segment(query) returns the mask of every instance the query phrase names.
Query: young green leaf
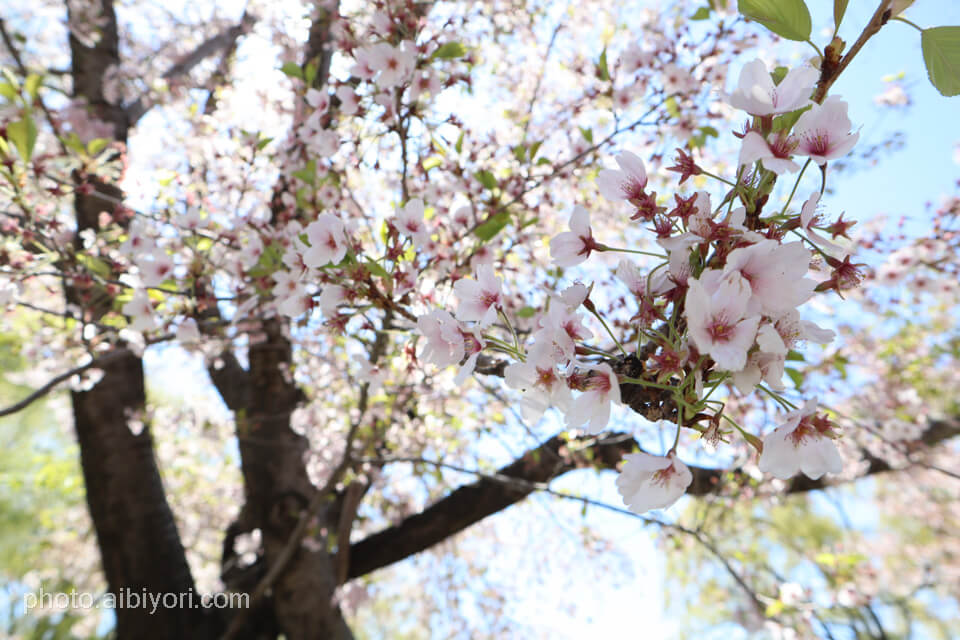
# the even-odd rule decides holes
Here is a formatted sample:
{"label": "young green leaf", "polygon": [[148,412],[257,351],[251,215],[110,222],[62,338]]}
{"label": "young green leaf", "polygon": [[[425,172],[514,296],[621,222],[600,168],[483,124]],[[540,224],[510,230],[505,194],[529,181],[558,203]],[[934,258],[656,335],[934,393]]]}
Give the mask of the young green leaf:
{"label": "young green leaf", "polygon": [[303,72],[300,66],[294,62],[287,62],[282,65],[281,70],[284,74],[290,77],[301,79],[303,79]]}
{"label": "young green leaf", "polygon": [[441,46],[433,53],[432,58],[437,59],[453,59],[465,56],[467,52],[465,46],[459,42],[447,42]]}
{"label": "young green leaf", "polygon": [[497,185],[497,181],[494,175],[489,170],[480,170],[475,173],[476,178],[486,189],[493,190]]}
{"label": "young green leaf", "polygon": [[849,0],[834,0],[833,12],[835,25],[838,30],[845,14]]}
{"label": "young green leaf", "polygon": [[809,39],[812,31],[812,23],[809,11],[803,0],[738,0],[738,9],[744,16],[761,24],[773,32],[787,39],[801,42]]}
{"label": "young green leaf", "polygon": [[483,223],[474,230],[474,234],[483,241],[487,242],[503,229],[509,223],[510,217],[509,212],[503,211],[490,217]]}
{"label": "young green leaf", "polygon": [[708,19],[711,13],[711,9],[708,5],[700,8],[691,16],[691,20],[695,20],[695,21]]}
{"label": "young green leaf", "polygon": [[37,129],[33,120],[29,115],[25,115],[22,119],[12,122],[7,125],[7,138],[17,149],[24,162],[29,162],[33,151],[37,136]]}
{"label": "young green leaf", "polygon": [[382,278],[390,278],[390,274],[377,262],[370,259],[365,260],[365,266],[372,275]]}
{"label": "young green leaf", "polygon": [[607,51],[605,47],[601,54],[597,67],[599,80],[608,81],[610,80],[610,76],[607,58]]}
{"label": "young green leaf", "polygon": [[932,28],[924,29],[921,34],[922,53],[931,83],[943,96],[953,96],[960,95],[960,26],[943,26]]}

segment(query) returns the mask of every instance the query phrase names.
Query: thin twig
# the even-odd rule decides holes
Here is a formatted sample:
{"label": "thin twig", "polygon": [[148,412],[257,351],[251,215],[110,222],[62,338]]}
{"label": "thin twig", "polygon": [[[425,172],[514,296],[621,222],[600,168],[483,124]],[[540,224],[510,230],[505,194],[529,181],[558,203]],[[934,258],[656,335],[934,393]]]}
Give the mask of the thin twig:
{"label": "thin twig", "polygon": [[109,353],[92,360],[88,363],[77,367],[58,375],[50,380],[41,387],[21,400],[5,408],[0,409],[0,417],[11,415],[26,408],[31,404],[49,393],[61,383],[91,368],[97,367],[104,364],[126,350],[114,350]]}

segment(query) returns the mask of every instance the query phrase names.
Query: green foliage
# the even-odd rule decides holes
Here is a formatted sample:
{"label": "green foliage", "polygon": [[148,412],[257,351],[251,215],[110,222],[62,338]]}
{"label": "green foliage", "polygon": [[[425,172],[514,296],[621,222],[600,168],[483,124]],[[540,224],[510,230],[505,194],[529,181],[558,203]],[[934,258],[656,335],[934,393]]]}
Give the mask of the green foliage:
{"label": "green foliage", "polygon": [[486,242],[490,240],[500,232],[510,222],[510,215],[508,211],[502,211],[489,217],[474,230],[474,234],[483,241]]}
{"label": "green foliage", "polygon": [[943,26],[923,30],[921,34],[921,43],[924,62],[931,82],[940,93],[945,96],[953,96],[960,95],[960,26]]}
{"label": "green foliage", "polygon": [[711,13],[711,9],[708,5],[700,8],[691,16],[691,20],[705,20],[709,18]]}
{"label": "green foliage", "polygon": [[431,58],[438,59],[454,59],[463,57],[466,55],[467,51],[464,45],[459,42],[447,42],[439,47],[433,54]]}
{"label": "green foliage", "polygon": [[29,114],[25,114],[22,118],[7,125],[7,139],[14,145],[22,159],[27,162],[31,159],[36,140],[38,135],[36,125],[32,118]]}
{"label": "green foliage", "polygon": [[607,58],[607,50],[604,48],[599,59],[597,66],[597,75],[600,80],[605,81],[609,81],[611,76],[610,76]]}
{"label": "green foliage", "polygon": [[812,30],[812,23],[809,11],[803,0],[739,0],[738,9],[744,16],[761,24],[771,31],[787,39],[797,41],[805,41],[810,38]]}
{"label": "green foliage", "polygon": [[833,12],[835,27],[838,29],[842,21],[848,6],[849,0],[834,0],[833,7]]}
{"label": "green foliage", "polygon": [[303,71],[301,67],[294,62],[287,62],[282,65],[281,70],[283,73],[289,77],[301,79],[304,79]]}

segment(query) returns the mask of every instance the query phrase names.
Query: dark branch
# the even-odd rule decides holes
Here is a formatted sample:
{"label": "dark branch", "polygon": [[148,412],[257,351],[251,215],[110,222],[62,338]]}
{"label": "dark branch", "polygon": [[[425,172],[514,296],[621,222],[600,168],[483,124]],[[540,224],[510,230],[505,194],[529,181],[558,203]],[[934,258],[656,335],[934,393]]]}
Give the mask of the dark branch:
{"label": "dark branch", "polygon": [[[222,51],[226,51],[234,47],[239,38],[249,32],[257,19],[245,12],[239,24],[233,26],[201,43],[196,49],[172,66],[161,76],[165,79],[173,79],[183,77],[204,60]],[[128,120],[129,126],[133,126],[149,109],[150,105],[143,95],[125,108]]]}
{"label": "dark branch", "polygon": [[[407,518],[397,525],[367,537],[351,546],[350,578],[355,578],[407,558],[522,500],[536,490],[536,485],[548,482],[572,470],[579,468],[616,469],[624,454],[640,449],[635,440],[630,436],[609,437],[590,444],[557,435],[491,475],[457,489],[420,513]],[[750,479],[745,472],[689,466],[694,478],[686,494],[694,496],[703,496],[748,483]],[[914,443],[915,448],[931,447],[960,434],[960,417],[932,422],[918,442]],[[824,478],[814,481],[802,475],[794,478],[786,489],[785,493],[798,493],[827,488],[832,484]],[[872,458],[864,476],[895,470],[890,464],[877,458]],[[510,484],[510,479],[523,481]]]}
{"label": "dark branch", "polygon": [[86,364],[77,367],[58,375],[36,390],[21,400],[5,408],[0,408],[0,417],[13,414],[24,409],[37,400],[41,398],[49,393],[60,384],[74,376],[101,365],[103,365],[119,355],[125,355],[124,351],[112,351],[105,355],[93,360]]}

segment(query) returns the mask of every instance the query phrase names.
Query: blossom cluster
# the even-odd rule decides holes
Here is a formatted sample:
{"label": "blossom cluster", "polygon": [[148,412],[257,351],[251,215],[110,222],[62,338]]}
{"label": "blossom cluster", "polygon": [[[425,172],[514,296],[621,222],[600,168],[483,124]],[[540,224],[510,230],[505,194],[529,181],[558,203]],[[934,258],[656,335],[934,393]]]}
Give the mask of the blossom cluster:
{"label": "blossom cluster", "polygon": [[[836,241],[851,225],[841,219],[827,226],[817,212],[821,192],[812,193],[797,213],[788,212],[803,173],[795,158],[822,165],[847,153],[856,142],[845,102],[832,96],[819,103],[811,99],[819,73],[811,66],[797,67],[776,80],[759,60],[746,65],[728,102],[751,117],[741,137],[738,175],[734,181],[708,175],[733,187],[717,205],[706,191],[674,196],[671,206],[651,191],[644,161],[627,150],[616,157],[618,169],[601,169],[596,181],[606,200],[630,205],[632,222],[648,225],[663,253],[613,248],[596,239],[587,208],[575,206],[567,230],[550,240],[551,255],[557,267],[574,267],[605,251],[644,254],[660,261],[647,270],[627,258],[620,261],[615,274],[635,298],[637,310],[618,339],[591,298],[591,289],[578,283],[549,298],[533,319],[533,330],[522,344],[508,313],[502,281],[488,264],[479,269],[475,280],[460,280],[453,286],[459,302],[455,315],[439,308],[420,317],[417,324],[425,343],[420,358],[442,367],[460,363],[458,382],[471,373],[485,349],[515,359],[503,369],[506,385],[521,392],[520,406],[528,419],[537,419],[550,406],[562,411],[568,427],[596,435],[610,428],[611,407],[622,403],[623,390],[641,388],[660,394],[658,411],[646,414],[675,422],[678,430],[692,428],[714,446],[725,436],[720,419],[727,419],[760,453],[759,470],[785,479],[801,471],[813,479],[842,470],[834,425],[811,398],[799,409],[781,396],[786,361],[803,342],[828,343],[834,333],[802,318],[798,309],[818,291],[843,291],[859,281],[859,265],[850,262],[850,250]],[[671,505],[693,480],[690,470],[677,456],[676,442],[664,458],[641,452],[628,455],[617,483],[627,505],[637,513]],[[778,427],[760,442],[723,414],[724,403],[710,396],[722,385],[747,395],[759,386],[789,410]],[[778,176],[800,171],[796,186],[781,211],[764,211]],[[619,356],[593,346],[587,315],[596,316],[620,351]],[[703,171],[689,154],[680,149],[676,166],[680,184]],[[815,256],[833,271],[821,282],[808,276]],[[628,371],[627,360],[639,359],[641,367]],[[624,345],[637,343],[636,353],[628,353]]]}

